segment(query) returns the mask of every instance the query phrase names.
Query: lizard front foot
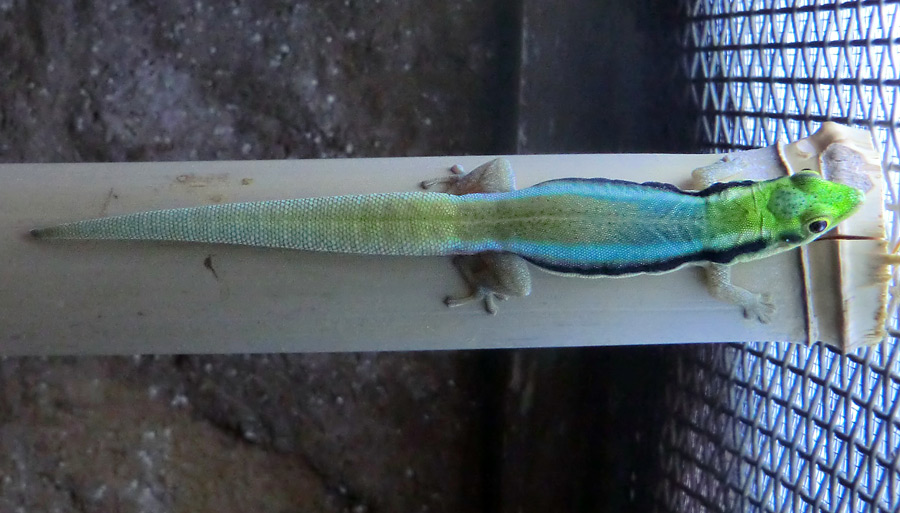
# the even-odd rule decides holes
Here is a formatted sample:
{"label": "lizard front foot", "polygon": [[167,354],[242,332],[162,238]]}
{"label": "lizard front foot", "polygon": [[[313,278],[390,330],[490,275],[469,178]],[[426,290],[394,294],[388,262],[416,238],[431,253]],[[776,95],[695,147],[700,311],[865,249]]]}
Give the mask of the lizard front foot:
{"label": "lizard front foot", "polygon": [[707,286],[711,295],[717,299],[737,305],[742,309],[744,317],[749,319],[755,318],[764,323],[768,323],[775,311],[775,305],[769,294],[754,293],[731,283],[731,269],[728,265],[713,263],[706,266]]}
{"label": "lizard front foot", "polygon": [[744,317],[748,319],[756,318],[762,323],[766,324],[770,322],[776,309],[775,304],[769,294],[754,294],[752,301],[746,304],[742,304]]}

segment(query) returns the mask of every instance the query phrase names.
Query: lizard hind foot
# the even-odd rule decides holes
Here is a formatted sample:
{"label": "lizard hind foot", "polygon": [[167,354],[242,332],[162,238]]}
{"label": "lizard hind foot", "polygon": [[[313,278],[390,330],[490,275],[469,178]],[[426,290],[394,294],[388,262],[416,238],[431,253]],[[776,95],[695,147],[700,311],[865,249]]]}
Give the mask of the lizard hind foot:
{"label": "lizard hind foot", "polygon": [[479,166],[466,175],[461,165],[455,165],[449,168],[451,175],[421,182],[420,186],[426,189],[439,185],[443,186],[444,192],[456,195],[462,195],[476,193],[492,193],[507,192],[515,190],[515,179],[511,165],[506,159],[498,158]]}
{"label": "lizard hind foot", "polygon": [[443,186],[447,189],[452,189],[459,181],[465,173],[464,169],[460,164],[455,164],[449,168],[451,175],[449,176],[432,179],[423,181],[419,184],[421,188],[427,190],[435,187],[436,186]]}
{"label": "lizard hind foot", "polygon": [[485,311],[491,315],[496,315],[498,311],[496,300],[508,300],[508,296],[491,291],[483,288],[480,288],[468,296],[459,297],[449,296],[445,298],[444,302],[448,307],[453,308],[465,305],[475,301],[483,300]]}

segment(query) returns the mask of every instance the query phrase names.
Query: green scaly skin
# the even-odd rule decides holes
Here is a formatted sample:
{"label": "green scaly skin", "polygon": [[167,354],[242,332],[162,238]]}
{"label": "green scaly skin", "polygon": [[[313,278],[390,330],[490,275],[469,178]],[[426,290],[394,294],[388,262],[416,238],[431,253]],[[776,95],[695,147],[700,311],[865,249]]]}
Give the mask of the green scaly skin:
{"label": "green scaly skin", "polygon": [[767,241],[766,246],[758,250],[738,255],[729,264],[762,258],[793,249],[813,241],[855,212],[863,202],[863,192],[848,186],[828,181],[814,172],[803,172],[792,176],[761,182],[755,182],[746,189],[736,188],[723,190],[709,205],[709,220],[712,232],[725,233],[740,233],[743,241],[755,238]]}

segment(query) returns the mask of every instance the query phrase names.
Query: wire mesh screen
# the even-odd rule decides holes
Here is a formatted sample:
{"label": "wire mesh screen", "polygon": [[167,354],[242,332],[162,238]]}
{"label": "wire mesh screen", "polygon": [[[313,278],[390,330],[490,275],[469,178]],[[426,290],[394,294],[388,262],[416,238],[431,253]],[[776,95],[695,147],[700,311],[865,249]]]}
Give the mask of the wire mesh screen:
{"label": "wire mesh screen", "polygon": [[[665,397],[672,419],[665,425],[661,450],[663,478],[656,497],[658,511],[761,511],[894,512],[900,510],[900,344],[890,339],[885,345],[844,355],[820,345],[809,348],[777,343],[755,343],[691,347],[677,352],[677,374]],[[900,155],[900,22],[900,0],[863,0],[828,2],[808,0],[683,0],[685,64],[693,100],[699,109],[698,140],[705,148],[720,151],[762,146],[807,136],[825,120],[868,128],[882,151],[890,197],[887,204],[896,211]],[[897,244],[898,223],[890,227],[891,247]],[[895,273],[892,295],[898,298]]]}

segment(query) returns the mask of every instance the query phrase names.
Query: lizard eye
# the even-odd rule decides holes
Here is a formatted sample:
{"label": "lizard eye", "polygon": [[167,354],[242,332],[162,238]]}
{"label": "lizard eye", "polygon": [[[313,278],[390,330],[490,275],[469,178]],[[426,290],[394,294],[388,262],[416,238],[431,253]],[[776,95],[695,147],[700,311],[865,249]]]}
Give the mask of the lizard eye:
{"label": "lizard eye", "polygon": [[811,233],[820,233],[824,231],[828,226],[828,221],[819,219],[821,220],[816,220],[812,222],[808,226],[808,228]]}

